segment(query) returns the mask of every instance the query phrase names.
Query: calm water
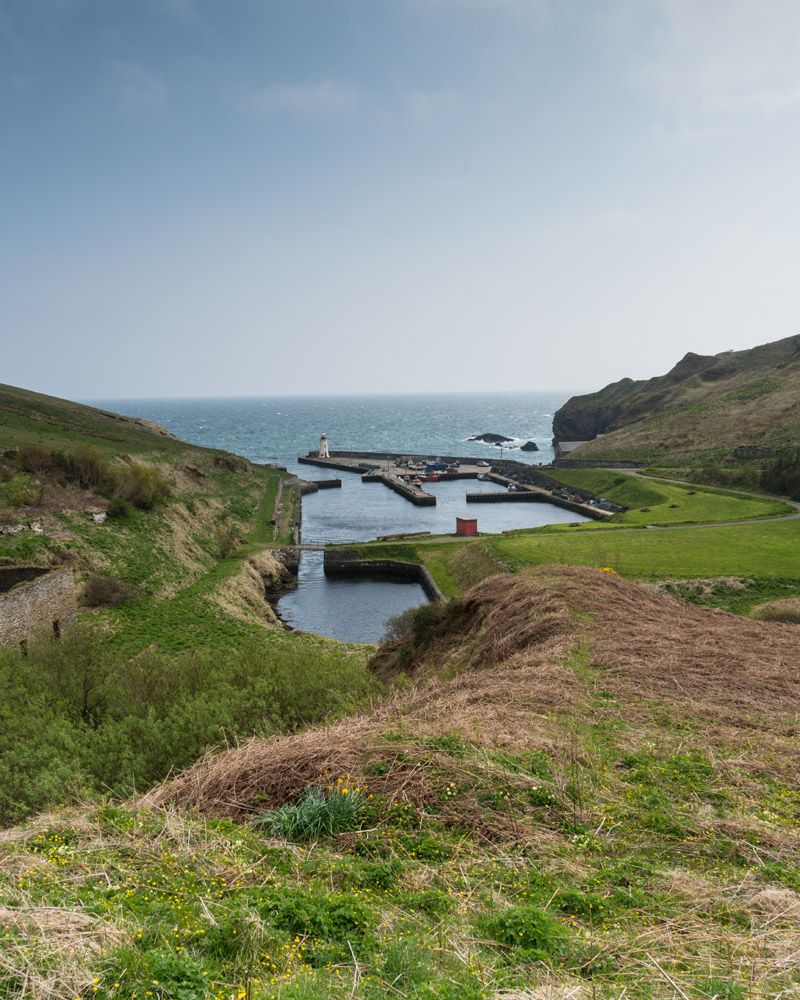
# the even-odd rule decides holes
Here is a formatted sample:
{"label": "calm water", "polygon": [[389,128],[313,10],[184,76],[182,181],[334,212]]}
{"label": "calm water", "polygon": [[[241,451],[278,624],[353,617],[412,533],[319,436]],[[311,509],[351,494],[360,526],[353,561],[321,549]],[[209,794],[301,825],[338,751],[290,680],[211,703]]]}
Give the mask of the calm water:
{"label": "calm water", "polygon": [[[490,532],[582,519],[551,505],[522,503],[466,505],[465,492],[497,491],[496,485],[471,479],[425,484],[437,497],[436,507],[415,507],[384,486],[361,484],[360,476],[297,464],[296,458],[318,447],[321,432],[327,433],[330,449],[463,455],[492,459],[500,456],[500,449],[467,438],[490,431],[512,438],[511,446],[534,440],[541,450],[532,454],[504,448],[503,455],[533,464],[551,460],[552,414],[571,394],[529,394],[421,396],[279,397],[233,399],[115,400],[86,401],[96,406],[158,422],[184,441],[224,449],[259,463],[276,462],[307,479],[342,478],[342,489],[320,491],[303,498],[302,535],[304,541],[362,541],[386,534],[415,531],[454,532],[456,515],[477,516],[479,532]],[[427,601],[419,584],[367,579],[325,579],[321,553],[303,553],[297,588],[279,601],[279,612],[294,627],[347,641],[372,642],[383,636],[386,619]]]}

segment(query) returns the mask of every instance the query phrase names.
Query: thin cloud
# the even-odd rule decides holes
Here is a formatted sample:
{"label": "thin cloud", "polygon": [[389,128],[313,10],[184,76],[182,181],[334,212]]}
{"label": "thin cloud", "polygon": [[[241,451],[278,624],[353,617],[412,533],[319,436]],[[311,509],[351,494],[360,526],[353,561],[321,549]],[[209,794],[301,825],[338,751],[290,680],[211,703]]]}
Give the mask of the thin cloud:
{"label": "thin cloud", "polygon": [[773,114],[793,108],[800,103],[800,64],[797,59],[797,39],[800,34],[800,5],[794,0],[762,0],[758,5],[749,0],[644,0],[644,6],[655,16],[651,42],[636,67],[636,75],[669,109],[696,114]]}
{"label": "thin cloud", "polygon": [[442,90],[416,90],[411,92],[408,98],[409,112],[413,121],[419,124],[425,125],[436,121],[443,116],[451,114],[457,110],[460,104],[460,99],[458,93],[450,89]]}
{"label": "thin cloud", "polygon": [[331,81],[322,81],[313,83],[295,84],[278,84],[250,91],[246,103],[251,110],[265,114],[289,114],[311,117],[332,117],[350,113],[359,102],[359,94],[354,88]]}
{"label": "thin cloud", "polygon": [[113,70],[118,106],[122,112],[133,117],[145,117],[161,113],[166,109],[169,98],[168,88],[160,76],[139,63],[126,61],[114,63]]}

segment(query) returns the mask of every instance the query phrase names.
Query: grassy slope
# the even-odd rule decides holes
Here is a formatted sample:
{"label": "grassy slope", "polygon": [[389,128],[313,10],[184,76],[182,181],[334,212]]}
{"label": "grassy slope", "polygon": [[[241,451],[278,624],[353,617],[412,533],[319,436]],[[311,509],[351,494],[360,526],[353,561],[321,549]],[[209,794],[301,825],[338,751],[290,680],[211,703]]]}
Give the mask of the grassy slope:
{"label": "grassy slope", "polygon": [[558,470],[555,474],[562,483],[591,491],[616,503],[628,505],[634,509],[611,517],[604,521],[587,523],[581,530],[595,530],[608,525],[633,527],[654,524],[695,524],[778,517],[794,513],[795,507],[766,497],[754,497],[653,480],[646,480],[605,469],[581,469],[577,470]]}
{"label": "grassy slope", "polygon": [[[19,511],[21,521],[40,520],[45,528],[44,536],[29,532],[0,538],[0,559],[34,564],[74,566],[80,580],[92,572],[111,574],[138,586],[139,598],[117,609],[93,611],[83,617],[102,628],[115,630],[123,648],[132,654],[155,643],[167,653],[200,646],[216,647],[255,637],[267,638],[276,621],[265,603],[260,606],[249,562],[276,534],[271,524],[279,482],[285,473],[251,464],[221,451],[195,447],[168,437],[139,420],[118,417],[83,405],[4,386],[0,388],[0,449],[35,445],[65,449],[75,444],[92,444],[115,458],[127,454],[158,468],[171,485],[174,496],[162,506],[97,526],[92,523],[82,491],[61,491],[56,509],[33,506]],[[234,553],[222,559],[214,531],[230,527],[237,539]],[[285,491],[285,522],[276,541],[285,541],[294,507],[293,489]],[[103,498],[94,497],[95,507],[103,507]],[[275,565],[264,572],[279,572]]]}
{"label": "grassy slope", "polygon": [[[665,464],[717,460],[739,445],[777,446],[795,441],[800,433],[800,367],[797,337],[717,358],[686,357],[668,375],[643,382],[619,382],[593,394],[573,399],[562,409],[578,422],[568,437],[576,435],[581,421],[592,423],[594,412],[614,413],[609,431],[580,447],[571,457],[600,460],[662,460]],[[587,429],[575,439],[581,439],[589,433]]]}
{"label": "grassy slope", "polygon": [[[6,924],[0,970],[5,995],[127,997],[321,999],[325,997],[496,998],[763,999],[799,988],[796,928],[800,915],[800,793],[796,763],[798,682],[791,665],[792,627],[750,623],[681,605],[594,570],[551,570],[483,584],[470,602],[420,625],[418,637],[398,644],[393,653],[421,678],[431,668],[446,676],[406,688],[375,714],[270,743],[253,742],[205,763],[145,803],[52,815],[1,836],[0,916]],[[350,833],[308,844],[259,833],[247,823],[258,811],[295,798],[318,783],[361,794]],[[763,676],[763,648],[773,650],[768,679]]]}

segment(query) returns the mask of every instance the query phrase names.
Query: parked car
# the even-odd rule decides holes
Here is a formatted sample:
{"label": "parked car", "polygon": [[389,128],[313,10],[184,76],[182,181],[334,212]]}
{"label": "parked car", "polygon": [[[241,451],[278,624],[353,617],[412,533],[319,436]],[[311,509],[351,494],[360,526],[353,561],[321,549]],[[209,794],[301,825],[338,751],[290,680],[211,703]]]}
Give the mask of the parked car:
{"label": "parked car", "polygon": [[490,465],[491,464],[483,460],[478,460],[480,461],[477,461],[476,465],[480,467],[489,467]]}

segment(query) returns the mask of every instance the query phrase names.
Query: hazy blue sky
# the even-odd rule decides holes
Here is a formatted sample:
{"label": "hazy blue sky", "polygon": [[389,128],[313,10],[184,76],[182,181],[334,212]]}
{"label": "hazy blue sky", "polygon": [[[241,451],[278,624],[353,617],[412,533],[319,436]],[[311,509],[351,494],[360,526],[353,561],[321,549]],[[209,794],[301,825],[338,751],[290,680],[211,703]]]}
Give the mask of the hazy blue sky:
{"label": "hazy blue sky", "polygon": [[800,307],[800,1],[783,0],[0,0],[1,381],[72,398],[470,389],[593,389],[619,377],[660,375],[689,350],[711,354],[797,334]]}

